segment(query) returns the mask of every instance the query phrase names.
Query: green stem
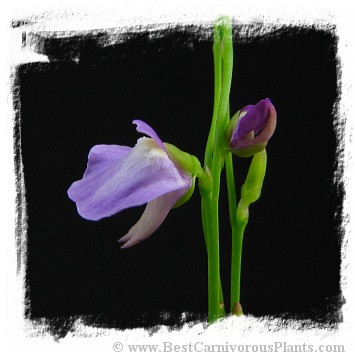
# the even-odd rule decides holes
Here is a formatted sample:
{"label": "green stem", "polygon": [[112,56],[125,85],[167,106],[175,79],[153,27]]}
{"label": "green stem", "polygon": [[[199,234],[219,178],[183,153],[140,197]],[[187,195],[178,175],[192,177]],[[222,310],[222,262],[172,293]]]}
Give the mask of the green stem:
{"label": "green stem", "polygon": [[219,217],[218,213],[219,203],[220,179],[224,158],[224,130],[228,123],[229,119],[226,114],[228,112],[233,60],[232,34],[230,22],[227,18],[222,18],[216,24],[214,28],[214,43],[213,47],[215,80],[215,88],[214,107],[211,126],[207,142],[205,156],[205,169],[210,171],[212,182],[212,189],[208,192],[201,192],[202,199],[201,203],[203,224],[208,258],[208,307],[209,322],[212,322],[221,317],[225,316],[223,297],[220,275],[219,240]]}
{"label": "green stem", "polygon": [[[231,282],[231,310],[234,315],[241,315],[243,314],[240,302],[241,263],[242,253],[243,235],[249,219],[249,205],[255,202],[259,199],[265,175],[267,162],[267,155],[265,149],[254,155],[249,168],[245,182],[242,187],[241,192],[241,197],[236,210],[235,209],[235,199],[232,198],[233,187],[228,187],[230,192],[230,209],[232,232]],[[233,179],[231,162],[226,161],[226,165],[228,174],[227,175],[227,180],[231,181]],[[235,189],[234,191],[234,198],[235,196]]]}
{"label": "green stem", "polygon": [[236,303],[240,303],[240,292],[241,272],[241,268],[242,248],[244,231],[247,224],[247,222],[242,222],[244,223],[232,225],[232,245],[231,268],[231,310],[232,312]]}
{"label": "green stem", "polygon": [[244,232],[247,222],[245,222],[236,225],[232,234],[232,253],[231,260],[232,258],[231,267],[231,313],[238,315],[241,313],[240,302],[240,295],[241,273],[242,251],[243,238]]}
{"label": "green stem", "polygon": [[228,194],[229,208],[229,214],[230,222],[232,233],[232,244],[231,267],[231,294],[230,307],[233,312],[233,308],[236,302],[239,302],[240,298],[240,287],[241,265],[242,243],[243,235],[243,231],[239,230],[237,219],[237,212],[236,193],[234,175],[232,154],[230,152],[226,157],[226,173]]}
{"label": "green stem", "polygon": [[218,214],[214,211],[214,207],[211,194],[207,196],[202,196],[202,214],[208,261],[208,314],[209,322],[212,322],[221,317],[225,316],[222,291],[220,276],[219,259],[218,221]]}
{"label": "green stem", "polygon": [[212,322],[221,317],[225,316],[223,298],[220,275],[219,248],[219,233],[218,202],[215,204],[215,191],[218,184],[218,178],[216,174],[216,164],[214,159],[216,146],[216,129],[218,125],[220,101],[222,86],[222,65],[221,40],[219,30],[219,26],[214,26],[214,39],[213,50],[215,78],[215,85],[214,106],[211,126],[206,148],[205,159],[205,166],[211,169],[212,183],[212,191],[208,196],[206,201],[207,223],[208,227],[207,242],[208,268],[208,278],[209,294],[208,298],[209,304],[209,322]]}
{"label": "green stem", "polygon": [[226,169],[227,187],[228,191],[229,213],[230,222],[232,229],[236,227],[237,222],[236,209],[237,211],[236,197],[236,193],[234,176],[233,161],[232,153],[227,153],[225,161]]}
{"label": "green stem", "polygon": [[214,104],[213,111],[212,120],[207,142],[204,161],[206,167],[211,168],[212,166],[212,154],[214,149],[215,139],[216,124],[217,122],[219,106],[221,94],[222,80],[222,68],[221,45],[221,41],[218,27],[215,25],[213,34],[214,34],[213,50],[214,64]]}

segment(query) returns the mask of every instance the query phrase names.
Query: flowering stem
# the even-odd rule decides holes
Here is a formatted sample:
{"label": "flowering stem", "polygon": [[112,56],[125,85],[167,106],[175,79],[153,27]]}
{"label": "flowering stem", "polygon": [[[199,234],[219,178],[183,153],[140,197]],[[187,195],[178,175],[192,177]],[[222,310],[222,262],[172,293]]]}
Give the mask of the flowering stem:
{"label": "flowering stem", "polygon": [[212,168],[212,160],[215,141],[215,136],[216,126],[218,115],[219,106],[221,94],[222,78],[222,69],[221,46],[221,41],[218,28],[215,25],[214,30],[213,55],[214,59],[214,103],[212,119],[211,125],[207,142],[205,153],[205,164],[208,168]]}
{"label": "flowering stem", "polygon": [[230,152],[226,157],[226,173],[228,194],[229,208],[229,214],[230,222],[232,233],[232,245],[231,268],[231,311],[233,311],[233,308],[236,302],[239,302],[240,298],[240,284],[241,262],[243,232],[243,230],[238,228],[237,215],[237,210],[236,195],[234,175],[233,164],[233,158]]}
{"label": "flowering stem", "polygon": [[[216,187],[215,176],[215,170],[213,177],[211,171],[212,184],[210,190],[201,195],[202,220],[203,224],[207,252],[208,264],[208,318],[209,322],[213,322],[220,317],[224,316],[224,307],[222,308],[223,297],[220,277],[219,256],[219,238],[218,215],[218,205],[213,204],[213,187]],[[214,67],[215,78],[214,93],[214,107],[211,126],[207,142],[205,154],[205,166],[206,170],[212,169],[213,165],[212,161],[215,141],[215,135],[221,92],[222,69],[221,50],[219,31],[216,25],[214,28],[214,41],[213,45]]]}
{"label": "flowering stem", "polygon": [[232,258],[231,269],[231,313],[238,316],[243,314],[240,303],[240,290],[241,274],[242,248],[244,231],[248,222],[247,220],[242,222],[237,222],[232,228]]}
{"label": "flowering stem", "polygon": [[220,276],[219,259],[219,250],[218,227],[218,216],[213,207],[212,195],[208,196],[202,197],[203,225],[204,225],[205,239],[207,251],[208,263],[208,312],[209,322],[212,322],[225,315],[224,309],[223,298]]}
{"label": "flowering stem", "polygon": [[[235,199],[231,198],[233,189],[231,187],[231,192],[229,196],[230,208],[230,214],[232,230],[231,285],[231,310],[234,315],[243,315],[240,300],[241,263],[243,236],[249,217],[249,205],[259,199],[265,175],[267,162],[267,155],[265,149],[254,155],[249,168],[246,180],[242,187],[240,200],[235,211]],[[227,175],[227,179],[232,180],[231,165],[227,160],[226,165],[228,174]],[[234,198],[235,196],[235,189],[234,191]]]}
{"label": "flowering stem", "polygon": [[218,214],[221,170],[222,172],[224,157],[224,132],[229,120],[229,98],[231,82],[233,61],[232,32],[231,25],[228,18],[222,18],[217,21],[213,31],[214,39],[213,49],[215,78],[215,89],[214,106],[211,127],[207,142],[205,156],[205,171],[209,170],[212,180],[212,186],[209,191],[201,190],[202,201],[201,201],[203,225],[207,250],[208,262],[208,307],[209,322],[212,322],[221,317],[225,316],[222,290],[220,276],[219,249],[219,218]]}

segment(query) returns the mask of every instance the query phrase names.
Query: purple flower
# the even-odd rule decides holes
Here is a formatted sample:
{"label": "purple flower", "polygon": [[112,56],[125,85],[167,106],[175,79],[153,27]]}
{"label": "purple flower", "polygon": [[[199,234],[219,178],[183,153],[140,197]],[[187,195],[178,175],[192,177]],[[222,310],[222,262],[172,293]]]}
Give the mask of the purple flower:
{"label": "purple flower", "polygon": [[185,195],[194,182],[194,176],[177,167],[169,157],[166,147],[153,129],[141,120],[136,120],[132,122],[137,125],[137,131],[148,136],[140,138],[133,148],[115,145],[96,145],[90,150],[87,167],[82,179],[73,183],[68,190],[68,197],[76,203],[78,212],[83,218],[96,221],[113,215],[127,208],[148,203],[140,219],[119,242],[126,243],[121,247],[130,247],[149,237],[162,223],[171,209],[181,197]]}
{"label": "purple flower", "polygon": [[277,118],[276,111],[273,105],[269,99],[264,99],[253,105],[246,106],[238,112],[236,114],[232,119],[227,129],[227,131],[229,138],[229,145],[232,152],[238,156],[245,157],[251,156],[263,150],[266,146],[269,140],[275,131]]}

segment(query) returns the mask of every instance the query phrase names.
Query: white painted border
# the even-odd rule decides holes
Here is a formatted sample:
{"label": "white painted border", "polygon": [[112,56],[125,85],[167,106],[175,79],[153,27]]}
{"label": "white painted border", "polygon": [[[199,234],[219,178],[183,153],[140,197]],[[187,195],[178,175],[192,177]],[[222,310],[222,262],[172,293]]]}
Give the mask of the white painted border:
{"label": "white painted border", "polygon": [[[2,347],[3,351],[12,351],[11,355],[34,352],[40,356],[45,354],[60,355],[64,353],[90,355],[106,355],[114,353],[112,346],[114,342],[130,343],[158,343],[164,341],[186,344],[201,341],[207,344],[220,343],[269,344],[275,341],[300,344],[306,343],[315,345],[319,343],[343,344],[346,348],[346,355],[351,355],[354,350],[351,342],[354,335],[354,320],[353,316],[354,288],[354,244],[352,240],[353,222],[351,215],[354,211],[354,184],[351,179],[354,167],[351,137],[353,133],[354,109],[354,82],[353,57],[354,43],[350,30],[353,26],[353,12],[349,1],[299,1],[290,3],[286,1],[229,1],[217,0],[214,4],[204,1],[181,0],[176,2],[158,1],[122,1],[108,2],[100,1],[93,5],[71,1],[54,4],[48,2],[12,1],[7,13],[2,10],[1,28],[5,38],[4,53],[1,58],[1,107],[2,115],[0,119],[1,171],[1,240],[0,258],[2,279],[1,308]],[[167,332],[165,328],[151,337],[144,330],[124,331],[111,331],[88,328],[78,322],[75,336],[69,336],[57,343],[48,335],[30,338],[31,330],[37,336],[37,327],[23,320],[23,284],[22,277],[16,277],[15,214],[15,183],[13,157],[12,108],[9,76],[9,64],[33,60],[33,53],[19,53],[18,34],[8,26],[9,20],[38,16],[37,29],[50,30],[89,30],[95,28],[110,28],[124,25],[205,22],[213,21],[220,14],[228,15],[245,24],[256,19],[266,22],[291,24],[310,23],[325,24],[331,22],[337,25],[339,37],[339,52],[342,68],[342,98],[340,104],[341,119],[346,120],[344,153],[345,161],[343,178],[346,184],[345,221],[345,239],[343,247],[342,277],[343,291],[346,301],[344,309],[344,322],[337,333],[318,330],[296,331],[297,321],[292,329],[282,329],[276,332],[265,328],[265,322],[252,317],[230,318],[221,323],[206,328],[200,324],[190,327],[186,326],[180,331]],[[281,322],[277,320],[268,320],[269,324],[276,325]],[[90,339],[77,336],[99,336]]]}

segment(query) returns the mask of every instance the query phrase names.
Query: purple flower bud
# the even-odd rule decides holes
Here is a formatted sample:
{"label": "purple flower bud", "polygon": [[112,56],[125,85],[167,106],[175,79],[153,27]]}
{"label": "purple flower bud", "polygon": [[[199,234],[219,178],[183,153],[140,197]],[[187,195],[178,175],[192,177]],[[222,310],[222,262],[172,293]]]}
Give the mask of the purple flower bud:
{"label": "purple flower bud", "polygon": [[227,128],[226,132],[229,142],[229,146],[232,152],[238,156],[243,157],[249,157],[263,150],[266,146],[269,140],[273,134],[276,128],[277,116],[275,108],[269,99],[264,99],[253,105],[246,106],[234,115]]}

